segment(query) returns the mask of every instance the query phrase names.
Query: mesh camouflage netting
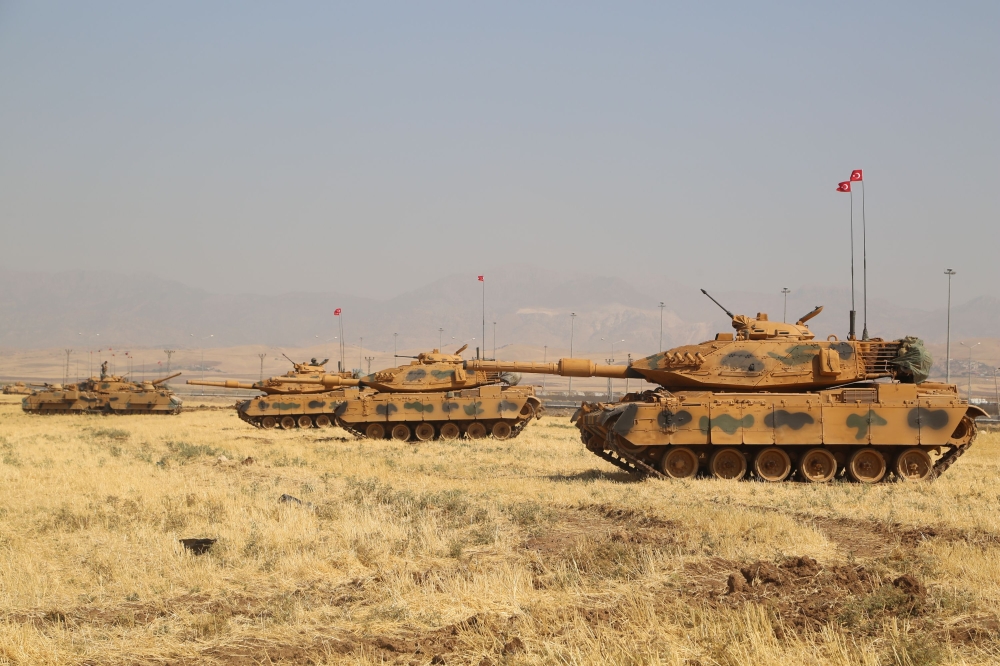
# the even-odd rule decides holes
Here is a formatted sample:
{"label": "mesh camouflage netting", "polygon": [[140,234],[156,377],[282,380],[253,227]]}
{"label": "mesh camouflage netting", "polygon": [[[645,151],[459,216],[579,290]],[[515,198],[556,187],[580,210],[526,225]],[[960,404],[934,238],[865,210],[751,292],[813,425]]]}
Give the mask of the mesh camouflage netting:
{"label": "mesh camouflage netting", "polygon": [[923,341],[916,337],[906,336],[902,341],[897,357],[889,361],[889,364],[895,366],[898,370],[898,378],[903,381],[911,381],[915,383],[921,383],[927,380],[932,366],[932,357],[925,347]]}

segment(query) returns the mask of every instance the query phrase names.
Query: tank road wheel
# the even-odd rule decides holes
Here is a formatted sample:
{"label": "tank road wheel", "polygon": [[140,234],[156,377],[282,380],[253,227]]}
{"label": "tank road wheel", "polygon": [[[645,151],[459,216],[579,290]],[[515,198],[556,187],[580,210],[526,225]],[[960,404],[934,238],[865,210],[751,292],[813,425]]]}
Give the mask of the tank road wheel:
{"label": "tank road wheel", "polygon": [[332,424],[331,419],[326,415],[320,415],[315,418],[315,424],[317,427],[324,428],[330,427]]}
{"label": "tank road wheel", "polygon": [[476,440],[484,438],[487,434],[485,426],[480,422],[473,422],[467,427],[466,434],[471,439]]}
{"label": "tank road wheel", "polygon": [[370,423],[365,430],[365,434],[367,438],[377,440],[385,439],[385,427],[380,423]]}
{"label": "tank road wheel", "polygon": [[739,480],[745,476],[747,469],[747,462],[741,451],[732,447],[726,447],[714,452],[711,456],[709,463],[709,468],[715,478],[730,480]]}
{"label": "tank road wheel", "polygon": [[687,479],[694,478],[697,474],[699,465],[697,455],[690,449],[686,447],[681,447],[669,446],[662,459],[661,464],[662,470],[668,477],[676,479]]}
{"label": "tank road wheel", "polygon": [[771,446],[758,452],[754,460],[754,471],[759,478],[768,482],[782,482],[791,474],[792,469],[791,461],[787,453],[781,448]]}
{"label": "tank road wheel", "polygon": [[311,428],[313,424],[311,417],[307,415],[302,415],[298,417],[297,422],[300,428]]}
{"label": "tank road wheel", "polygon": [[461,434],[460,428],[456,423],[449,422],[442,425],[440,429],[440,439],[450,441],[457,439]]}
{"label": "tank road wheel", "polygon": [[280,424],[281,428],[286,429],[291,429],[295,427],[296,422],[293,416],[285,416],[280,419]]}
{"label": "tank road wheel", "polygon": [[829,450],[822,448],[814,448],[809,450],[800,458],[798,467],[803,479],[810,482],[821,483],[830,481],[835,477],[838,467],[836,459]]}
{"label": "tank road wheel", "polygon": [[929,455],[924,451],[918,448],[908,448],[899,454],[896,458],[893,468],[894,473],[900,480],[911,481],[918,481],[930,479],[933,471],[933,465]]}
{"label": "tank road wheel", "polygon": [[881,452],[871,447],[863,447],[854,451],[850,457],[847,467],[850,477],[857,482],[866,483],[875,483],[881,480],[887,471],[887,467],[885,459]]}
{"label": "tank road wheel", "polygon": [[491,430],[492,435],[495,439],[502,440],[506,439],[511,435],[512,429],[509,423],[502,421],[498,421],[493,426]]}
{"label": "tank road wheel", "polygon": [[396,424],[391,431],[391,436],[393,440],[404,442],[409,441],[411,434],[410,428],[404,424]]}
{"label": "tank road wheel", "polygon": [[262,418],[260,423],[262,428],[269,429],[274,428],[277,424],[277,420],[272,416],[266,416]]}
{"label": "tank road wheel", "polygon": [[418,440],[423,441],[427,441],[433,439],[435,434],[434,427],[432,424],[424,422],[416,426],[415,430],[415,434]]}

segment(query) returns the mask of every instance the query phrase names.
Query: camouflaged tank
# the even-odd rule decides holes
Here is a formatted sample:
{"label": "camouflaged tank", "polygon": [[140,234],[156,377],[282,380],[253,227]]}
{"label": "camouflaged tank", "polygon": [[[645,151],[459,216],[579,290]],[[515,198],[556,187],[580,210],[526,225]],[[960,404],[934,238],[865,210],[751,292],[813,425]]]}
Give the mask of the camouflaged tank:
{"label": "camouflaged tank", "polygon": [[[329,390],[320,383],[310,384],[287,381],[291,378],[319,379],[327,375],[325,365],[329,359],[318,362],[314,357],[309,363],[297,363],[285,356],[293,364],[293,370],[288,371],[285,375],[271,377],[262,381],[250,383],[233,380],[210,381],[206,380],[187,380],[186,384],[231,389],[254,390],[262,392],[268,395],[281,394],[298,394],[321,393]],[[351,372],[341,372],[335,375],[347,379],[354,377]]]}
{"label": "camouflaged tank", "polygon": [[976,435],[975,419],[986,412],[960,398],[955,385],[925,381],[932,362],[918,339],[816,340],[806,323],[823,309],[819,307],[795,323],[772,322],[761,312],[754,318],[730,314],[735,333],[719,333],[714,340],[676,348],[635,361],[630,365],[598,365],[584,359],[562,359],[556,363],[468,361],[468,371],[542,373],[573,377],[634,378],[657,384],[660,388],[628,394],[615,403],[583,403],[573,417],[586,447],[598,456],[634,474],[689,479],[703,472],[722,479],[739,479],[749,475],[765,481],[782,481],[794,475],[808,482],[828,482],[842,472],[857,482],[876,482],[891,476],[908,480],[930,479],[947,469],[972,443]]}
{"label": "camouflaged tank", "polygon": [[533,387],[513,386],[511,378],[484,371],[467,372],[463,365],[464,346],[453,354],[444,354],[437,350],[417,355],[410,364],[383,370],[358,378],[347,378],[337,375],[326,375],[318,379],[298,377],[287,381],[322,387],[325,392],[303,396],[265,396],[245,401],[236,407],[241,419],[261,428],[327,427],[335,424],[357,435],[373,439],[391,438],[399,441],[444,439],[451,440],[464,436],[475,439],[491,436],[498,439],[506,439],[517,435],[532,419],[541,416],[541,402],[535,395]]}
{"label": "camouflaged tank", "polygon": [[22,400],[22,409],[26,412],[36,414],[91,413],[104,414],[179,414],[183,403],[165,385],[166,381],[182,374],[178,373],[153,381],[133,382],[119,376],[92,377],[81,382],[65,385],[51,384],[33,392]]}
{"label": "camouflaged tank", "polygon": [[9,384],[3,387],[2,393],[9,395],[27,395],[31,393],[33,389],[22,382],[19,381],[12,384]]}

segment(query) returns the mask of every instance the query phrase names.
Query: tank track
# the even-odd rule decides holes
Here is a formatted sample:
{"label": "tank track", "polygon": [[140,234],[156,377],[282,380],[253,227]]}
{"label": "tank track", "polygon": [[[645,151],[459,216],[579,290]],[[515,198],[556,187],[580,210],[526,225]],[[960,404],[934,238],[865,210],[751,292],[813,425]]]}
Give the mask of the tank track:
{"label": "tank track", "polygon": [[[530,417],[511,423],[511,434],[505,439],[509,440],[517,437],[530,421],[531,417]],[[364,432],[344,422],[338,418],[335,422],[340,427],[360,439],[368,438]],[[442,441],[439,436],[435,436],[434,438],[427,441]]]}
{"label": "tank track", "polygon": [[[665,479],[669,478],[654,467],[631,455],[616,445],[613,440],[613,430],[609,428],[606,436],[602,437],[597,432],[589,432],[581,428],[581,438],[586,448],[600,458],[641,479],[646,477]],[[973,419],[971,425],[972,431],[969,442],[961,445],[954,446],[933,465],[932,472],[928,480],[933,481],[950,468],[974,443],[977,433],[975,421]],[[594,441],[600,442],[600,446],[593,446]]]}
{"label": "tank track", "polygon": [[971,436],[967,443],[953,447],[934,464],[931,480],[935,479],[942,474],[970,448],[974,442],[977,435],[978,428],[974,419],[970,419],[971,423]]}
{"label": "tank track", "polygon": [[[611,441],[612,431],[608,430],[608,435],[603,439],[598,436],[588,437],[586,431],[581,430],[581,437],[587,449],[599,457],[627,472],[639,478],[668,478],[664,474],[650,465],[620,449]],[[588,442],[600,441],[602,445],[594,447]]]}

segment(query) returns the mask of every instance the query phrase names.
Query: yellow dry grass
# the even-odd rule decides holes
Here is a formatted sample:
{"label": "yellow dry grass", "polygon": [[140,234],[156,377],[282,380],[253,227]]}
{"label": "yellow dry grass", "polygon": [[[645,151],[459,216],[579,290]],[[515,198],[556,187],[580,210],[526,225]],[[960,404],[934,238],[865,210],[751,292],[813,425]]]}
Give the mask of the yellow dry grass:
{"label": "yellow dry grass", "polygon": [[[10,398],[0,404],[0,664],[238,664],[269,663],[626,664],[873,664],[996,663],[1000,658],[999,436],[987,433],[943,478],[931,484],[832,485],[634,481],[584,450],[567,418],[547,417],[510,442],[404,444],[355,440],[339,430],[257,431],[226,410],[186,412],[176,417],[29,416]],[[207,554],[194,556],[177,542],[187,536],[219,539]],[[892,585],[905,573],[926,587],[926,593]],[[278,502],[285,493],[303,502]],[[737,591],[726,591],[731,574]]]}

